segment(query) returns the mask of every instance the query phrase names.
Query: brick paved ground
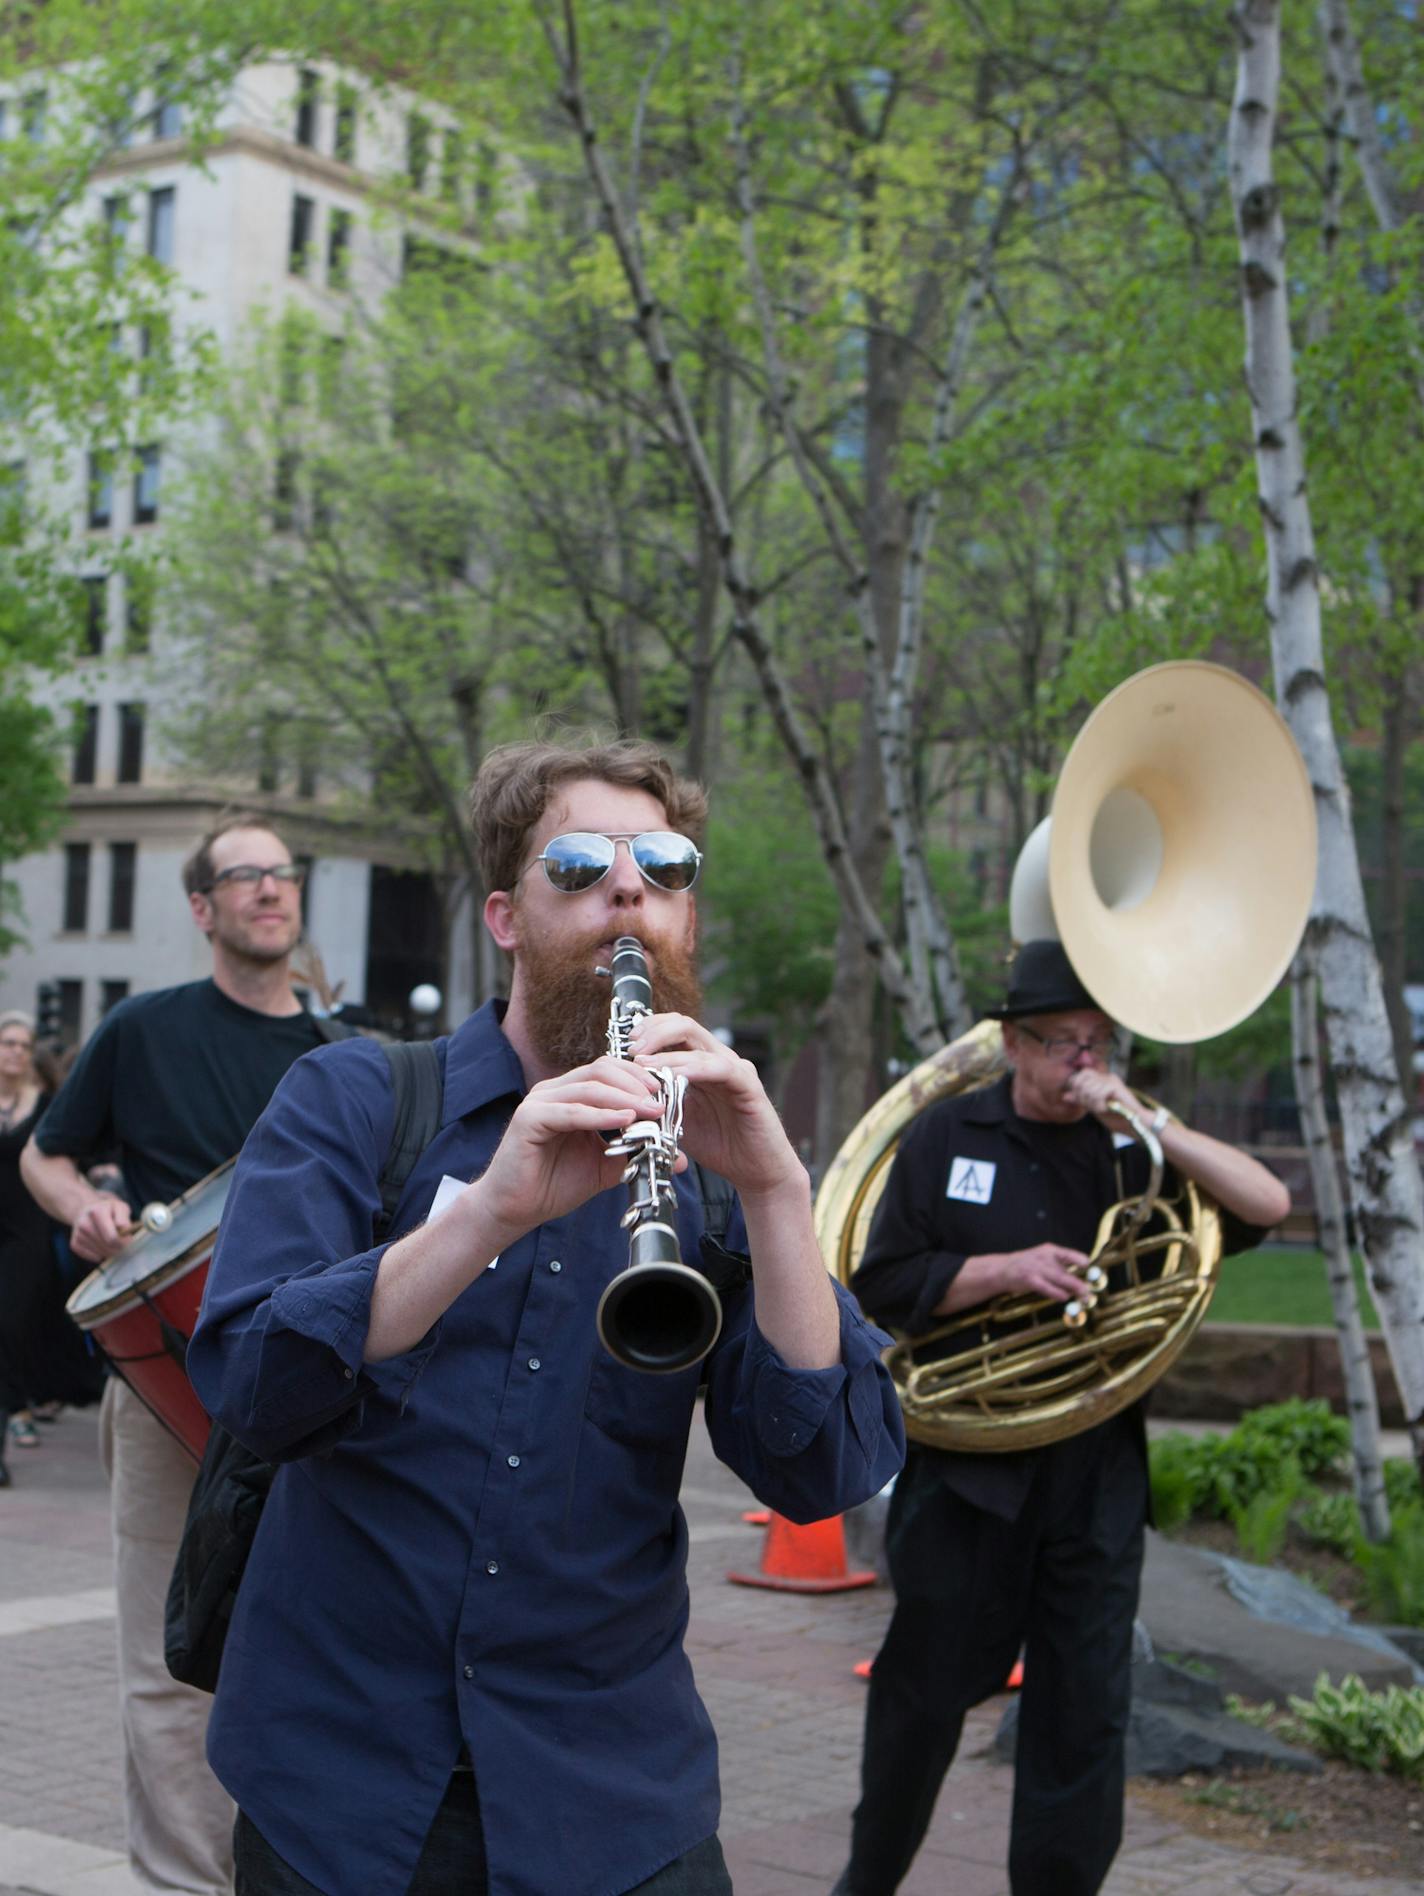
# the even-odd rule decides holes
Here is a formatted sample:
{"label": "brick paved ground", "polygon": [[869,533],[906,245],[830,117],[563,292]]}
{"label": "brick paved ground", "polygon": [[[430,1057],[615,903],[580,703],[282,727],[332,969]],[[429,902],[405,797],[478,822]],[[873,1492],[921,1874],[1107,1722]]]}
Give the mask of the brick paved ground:
{"label": "brick paved ground", "polygon": [[[10,1455],[16,1484],[0,1496],[0,1896],[136,1896],[122,1858],[106,1498],[94,1455],[95,1417],[69,1414],[47,1433],[43,1449]],[[739,1520],[746,1493],[711,1457],[697,1429],[684,1496],[690,1526],[693,1605],[690,1647],[722,1748],[723,1838],[739,1896],[824,1896],[843,1864],[850,1810],[855,1800],[864,1688],[850,1668],[876,1648],[889,1604],[881,1588],[819,1597],[767,1592],[726,1584],[727,1569],[757,1567],[761,1536]],[[1357,1882],[1308,1871],[1285,1856],[1243,1855],[1172,1829],[1135,1807],[1129,1796],[1126,1842],[1103,1896],[1405,1896],[1412,1886],[1388,1879]],[[1011,1781],[1007,1768],[983,1755],[999,1714],[993,1705],[973,1715],[925,1848],[903,1890],[905,1896],[1005,1896],[1004,1854]]]}

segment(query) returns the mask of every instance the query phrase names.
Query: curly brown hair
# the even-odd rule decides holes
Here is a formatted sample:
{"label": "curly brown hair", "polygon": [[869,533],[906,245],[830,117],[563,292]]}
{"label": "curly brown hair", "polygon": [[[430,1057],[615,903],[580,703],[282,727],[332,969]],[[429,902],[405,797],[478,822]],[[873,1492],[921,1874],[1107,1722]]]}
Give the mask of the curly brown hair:
{"label": "curly brown hair", "polygon": [[485,891],[511,890],[517,878],[530,834],[542,819],[554,790],[566,783],[589,779],[647,792],[663,805],[668,825],[701,843],[707,816],[707,795],[700,783],[679,777],[668,759],[651,744],[631,739],[579,746],[542,741],[507,744],[488,753],[470,789],[470,811]]}

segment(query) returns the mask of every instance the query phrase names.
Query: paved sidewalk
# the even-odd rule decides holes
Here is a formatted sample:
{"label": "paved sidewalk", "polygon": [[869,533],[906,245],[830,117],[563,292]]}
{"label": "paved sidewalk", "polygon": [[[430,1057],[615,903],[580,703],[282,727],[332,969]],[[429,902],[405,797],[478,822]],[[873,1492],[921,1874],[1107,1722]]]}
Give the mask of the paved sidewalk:
{"label": "paved sidewalk", "polygon": [[[35,1452],[11,1451],[14,1486],[0,1494],[0,1896],[140,1896],[124,1862],[106,1495],[95,1455],[95,1413],[66,1413]],[[864,1689],[851,1666],[877,1649],[889,1599],[881,1588],[824,1596],[784,1594],[728,1585],[726,1571],[757,1566],[761,1537],[739,1519],[749,1497],[713,1458],[697,1425],[683,1496],[691,1532],[692,1619],[689,1645],[722,1748],[723,1837],[738,1896],[825,1896],[843,1864],[857,1777]],[[1104,1896],[1417,1896],[1413,1885],[1393,1879],[1353,1880],[1306,1869],[1285,1856],[1239,1853],[1173,1829],[1135,1806],[1129,1794],[1126,1840]],[[994,1704],[972,1715],[925,1847],[902,1896],[1007,1896],[1003,1863],[1011,1787],[1010,1770],[984,1755],[1000,1711]]]}

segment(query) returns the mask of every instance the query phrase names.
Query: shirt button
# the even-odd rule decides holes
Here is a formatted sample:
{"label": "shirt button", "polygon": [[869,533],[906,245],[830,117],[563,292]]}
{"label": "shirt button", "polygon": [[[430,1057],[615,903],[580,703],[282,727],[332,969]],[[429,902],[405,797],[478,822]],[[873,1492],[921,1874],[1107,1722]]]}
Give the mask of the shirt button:
{"label": "shirt button", "polygon": [[548,1268],[553,1274],[558,1274],[562,1270],[561,1260],[554,1259],[549,1262]]}
{"label": "shirt button", "polygon": [[1036,1215],[1039,1220],[1045,1220],[1047,1215],[1045,1210],[1040,1209]]}
{"label": "shirt button", "polygon": [[486,1561],[485,1567],[486,1573],[492,1576],[499,1574],[499,1563],[494,1560]]}
{"label": "shirt button", "polygon": [[463,1675],[466,1680],[473,1679],[473,1667],[469,1665],[465,1665],[463,1669]]}
{"label": "shirt button", "polygon": [[507,1457],[507,1465],[512,1469],[519,1468],[521,1458],[516,1454],[512,1454]]}
{"label": "shirt button", "polygon": [[351,1368],[345,1367],[343,1370],[344,1377],[349,1380],[353,1378],[353,1372]]}
{"label": "shirt button", "polygon": [[541,1362],[539,1358],[535,1357],[531,1357],[528,1361],[528,1368],[532,1371],[538,1371],[541,1367]]}

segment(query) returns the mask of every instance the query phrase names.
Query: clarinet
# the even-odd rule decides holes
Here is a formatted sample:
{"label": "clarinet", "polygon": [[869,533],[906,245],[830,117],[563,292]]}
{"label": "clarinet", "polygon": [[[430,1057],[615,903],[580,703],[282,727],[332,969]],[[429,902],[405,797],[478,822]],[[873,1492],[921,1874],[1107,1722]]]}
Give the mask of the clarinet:
{"label": "clarinet", "polygon": [[[662,1067],[653,1070],[662,1109],[660,1117],[634,1121],[607,1146],[608,1153],[627,1158],[623,1181],[629,1188],[629,1202],[620,1224],[629,1234],[629,1263],[606,1287],[597,1307],[597,1331],[605,1350],[626,1366],[652,1373],[671,1373],[693,1365],[709,1352],[721,1330],[722,1312],[717,1292],[702,1273],[682,1263],[673,1215],[675,1200],[673,1177],[681,1131],[686,1081],[684,1076]],[[621,936],[614,944],[611,969],[598,969],[613,982],[607,1039],[608,1051],[615,1059],[631,1060],[630,1037],[635,1021],[652,1012],[652,991],[642,946],[637,937]]]}

